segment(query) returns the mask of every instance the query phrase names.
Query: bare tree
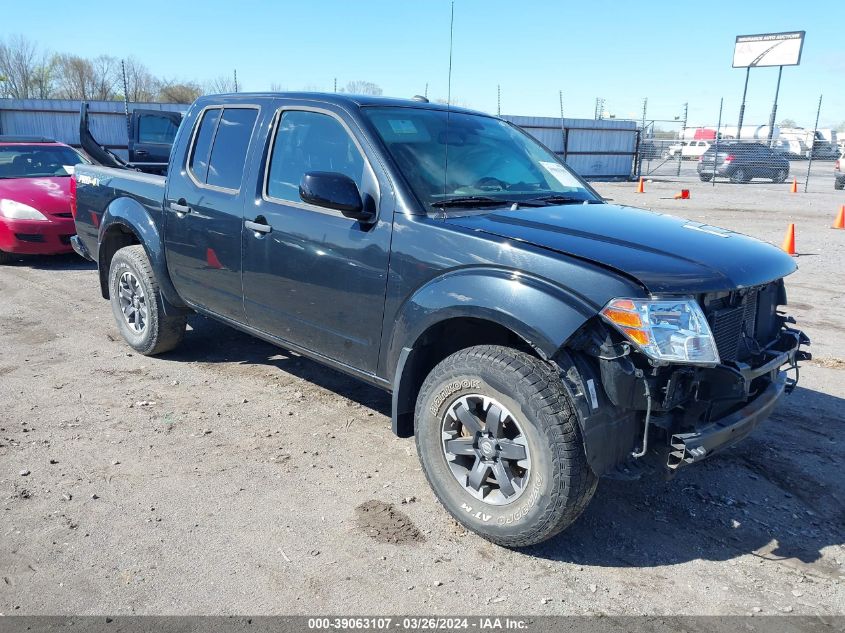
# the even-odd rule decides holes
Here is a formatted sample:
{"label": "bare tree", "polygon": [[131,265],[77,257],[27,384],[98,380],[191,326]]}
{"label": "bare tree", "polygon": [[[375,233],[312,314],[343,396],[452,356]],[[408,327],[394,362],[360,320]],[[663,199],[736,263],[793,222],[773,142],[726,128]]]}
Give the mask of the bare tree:
{"label": "bare tree", "polygon": [[155,78],[143,64],[133,57],[130,57],[124,61],[126,71],[128,99],[132,102],[150,102],[155,100],[160,90],[160,84],[159,80]]}
{"label": "bare tree", "polygon": [[33,75],[31,90],[30,91],[32,98],[45,99],[51,98],[55,95],[56,73],[56,66],[54,56],[43,52]]}
{"label": "bare tree", "polygon": [[287,87],[280,83],[274,82],[270,84],[270,89],[269,87],[270,92],[285,92],[287,91]]}
{"label": "bare tree", "polygon": [[101,55],[91,60],[92,76],[93,99],[98,100],[112,100],[115,96],[115,88],[118,83],[118,79],[120,71],[119,61],[115,58],[107,55]]}
{"label": "bare tree", "polygon": [[361,80],[354,80],[347,83],[345,87],[340,89],[340,92],[344,92],[352,94],[368,95],[379,96],[383,94],[381,87],[374,83]]}
{"label": "bare tree", "polygon": [[8,43],[0,41],[0,92],[5,96],[13,98],[24,99],[32,97],[33,80],[39,63],[36,44],[22,36],[16,36],[9,39]]}
{"label": "bare tree", "polygon": [[205,91],[206,94],[219,94],[232,93],[236,92],[236,87],[233,76],[221,75],[206,84]]}
{"label": "bare tree", "polygon": [[168,103],[178,103],[187,104],[191,103],[203,93],[202,88],[196,82],[182,82],[170,81],[164,80],[161,84],[158,97],[160,101]]}
{"label": "bare tree", "polygon": [[93,99],[96,90],[95,71],[94,65],[90,60],[74,55],[62,54],[55,57],[57,91],[59,96],[66,99],[83,100]]}

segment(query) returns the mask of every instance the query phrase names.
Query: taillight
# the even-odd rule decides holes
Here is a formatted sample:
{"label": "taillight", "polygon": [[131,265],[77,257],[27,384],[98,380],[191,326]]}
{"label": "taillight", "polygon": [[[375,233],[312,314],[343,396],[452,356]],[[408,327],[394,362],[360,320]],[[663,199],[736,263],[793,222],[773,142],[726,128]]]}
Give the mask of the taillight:
{"label": "taillight", "polygon": [[725,163],[728,163],[734,160],[735,156],[733,155],[727,155],[725,159],[724,160]]}
{"label": "taillight", "polygon": [[69,187],[70,193],[70,207],[72,216],[76,219],[77,211],[77,201],[76,197],[77,193],[77,183],[74,176],[71,176]]}
{"label": "taillight", "polygon": [[834,168],[836,171],[840,171],[841,169],[841,164],[839,159],[838,159],[835,161]]}

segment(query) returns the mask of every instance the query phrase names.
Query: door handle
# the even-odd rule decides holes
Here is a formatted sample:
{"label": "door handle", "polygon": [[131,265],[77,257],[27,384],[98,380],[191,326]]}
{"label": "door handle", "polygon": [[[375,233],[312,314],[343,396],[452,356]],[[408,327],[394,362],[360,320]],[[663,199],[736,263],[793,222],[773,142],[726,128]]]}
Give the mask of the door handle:
{"label": "door handle", "polygon": [[148,151],[144,150],[134,150],[134,153],[138,156],[146,156],[150,153]]}
{"label": "door handle", "polygon": [[272,227],[265,223],[260,223],[252,221],[245,221],[244,226],[248,229],[258,233],[266,234],[272,232]]}
{"label": "door handle", "polygon": [[177,202],[171,202],[169,205],[169,209],[174,212],[180,217],[183,217],[191,212],[191,208],[187,205],[185,199],[181,199]]}

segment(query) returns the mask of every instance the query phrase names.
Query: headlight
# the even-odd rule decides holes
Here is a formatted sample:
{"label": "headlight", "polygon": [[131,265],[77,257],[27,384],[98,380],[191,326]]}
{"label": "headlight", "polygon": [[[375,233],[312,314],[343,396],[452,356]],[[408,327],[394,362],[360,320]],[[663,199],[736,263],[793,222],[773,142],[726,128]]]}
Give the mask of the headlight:
{"label": "headlight", "polygon": [[9,199],[0,199],[0,215],[6,218],[10,219],[47,221],[48,219],[38,210],[28,205]]}
{"label": "headlight", "polygon": [[690,298],[642,300],[641,299],[612,299],[601,311],[601,316],[616,328],[640,350],[655,361],[715,366],[720,359],[709,325],[697,302]]}

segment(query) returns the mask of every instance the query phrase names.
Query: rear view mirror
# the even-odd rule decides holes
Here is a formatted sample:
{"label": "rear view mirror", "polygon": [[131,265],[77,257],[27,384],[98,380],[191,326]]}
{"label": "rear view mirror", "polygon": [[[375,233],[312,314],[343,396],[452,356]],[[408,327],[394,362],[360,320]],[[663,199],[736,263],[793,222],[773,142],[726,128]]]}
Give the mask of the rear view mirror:
{"label": "rear view mirror", "polygon": [[304,202],[322,207],[341,211],[344,216],[364,222],[372,219],[375,215],[371,211],[365,210],[361,195],[355,182],[349,177],[341,173],[313,171],[305,173],[302,178],[299,189],[300,197]]}

